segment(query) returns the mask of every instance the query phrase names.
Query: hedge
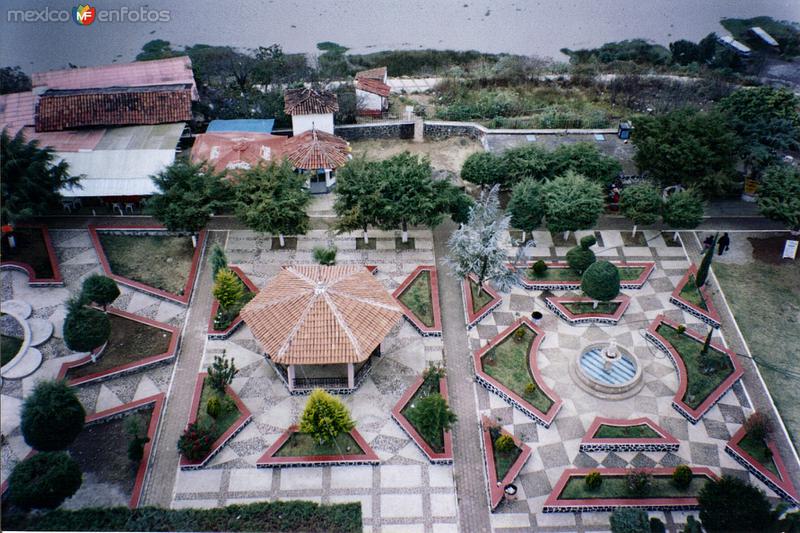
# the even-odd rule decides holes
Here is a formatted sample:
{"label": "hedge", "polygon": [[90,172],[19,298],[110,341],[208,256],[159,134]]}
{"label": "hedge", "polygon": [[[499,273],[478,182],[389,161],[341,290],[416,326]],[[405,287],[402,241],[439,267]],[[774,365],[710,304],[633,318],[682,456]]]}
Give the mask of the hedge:
{"label": "hedge", "polygon": [[88,508],[74,511],[58,510],[38,515],[27,515],[3,513],[3,530],[70,531],[238,531],[329,532],[356,533],[362,531],[361,503],[325,505],[304,501],[280,501],[275,502],[262,502],[245,505],[235,505],[207,510],[195,509],[172,510],[153,507],[146,507],[132,510],[125,507],[103,508]]}

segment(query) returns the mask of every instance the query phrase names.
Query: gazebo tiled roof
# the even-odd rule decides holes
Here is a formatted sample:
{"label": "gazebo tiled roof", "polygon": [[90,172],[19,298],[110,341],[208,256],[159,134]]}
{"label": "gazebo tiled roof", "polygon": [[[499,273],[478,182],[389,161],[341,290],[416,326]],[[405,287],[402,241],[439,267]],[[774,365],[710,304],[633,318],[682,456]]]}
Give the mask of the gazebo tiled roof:
{"label": "gazebo tiled roof", "polygon": [[289,365],[358,363],[366,360],[402,316],[402,311],[380,282],[362,266],[354,265],[321,266],[316,265],[285,266],[241,311],[241,315],[255,337],[274,362]]}
{"label": "gazebo tiled roof", "polygon": [[299,89],[289,89],[284,92],[285,112],[288,115],[324,114],[338,112],[339,108],[336,94],[329,91],[318,91],[308,88],[303,88]]}
{"label": "gazebo tiled roof", "polygon": [[329,169],[335,169],[345,164],[349,158],[350,149],[347,141],[329,133],[313,129],[290,138],[284,145],[284,157],[291,163],[294,168],[306,170]]}

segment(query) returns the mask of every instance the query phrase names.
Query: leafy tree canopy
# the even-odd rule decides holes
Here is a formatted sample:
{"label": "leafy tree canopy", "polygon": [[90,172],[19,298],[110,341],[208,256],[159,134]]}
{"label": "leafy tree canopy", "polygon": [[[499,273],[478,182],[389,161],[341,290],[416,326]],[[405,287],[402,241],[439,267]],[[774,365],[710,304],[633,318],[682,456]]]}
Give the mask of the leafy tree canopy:
{"label": "leafy tree canopy", "polygon": [[618,267],[607,261],[596,261],[587,268],[582,277],[581,288],[584,293],[591,298],[602,301],[610,301],[618,295],[620,290],[620,277]]}
{"label": "leafy tree canopy", "polygon": [[355,157],[337,171],[337,182],[335,192],[334,210],[337,216],[335,228],[340,232],[347,232],[362,229],[366,232],[369,225],[376,225],[382,201],[379,190],[381,169],[377,163],[368,161],[365,157]]}
{"label": "leafy tree canopy", "polygon": [[481,151],[472,154],[465,160],[461,170],[461,178],[472,183],[483,185],[505,184],[507,180],[506,158],[491,152]]}
{"label": "leafy tree canopy", "polygon": [[663,207],[663,222],[674,229],[691,229],[697,227],[702,220],[704,212],[704,203],[701,197],[696,191],[690,189],[671,194],[667,199]]}
{"label": "leafy tree canopy", "polygon": [[541,223],[545,213],[545,208],[542,197],[542,184],[532,179],[528,178],[514,186],[511,197],[506,210],[512,215],[510,220],[512,227],[528,232],[534,231]]}
{"label": "leafy tree canopy", "polygon": [[88,300],[104,307],[113,302],[120,294],[119,288],[114,280],[105,276],[97,274],[92,274],[83,281],[82,288],[82,296]]}
{"label": "leafy tree canopy", "polygon": [[47,508],[51,509],[57,507],[67,498],[73,495],[80,487],[82,483],[82,475],[77,462],[64,452],[44,452],[35,455],[17,464],[9,478],[9,495],[12,502],[23,508]]}
{"label": "leafy tree canopy", "polygon": [[571,170],[586,177],[591,181],[605,185],[611,184],[622,171],[622,166],[616,158],[604,154],[593,144],[585,142],[570,144],[560,144],[552,153],[552,166],[551,175],[560,176]]}
{"label": "leafy tree canopy", "polygon": [[763,491],[738,478],[726,475],[717,480],[708,482],[701,490],[698,496],[700,507],[700,517],[703,527],[710,533],[720,533],[733,531],[750,532],[757,532],[770,531],[777,521],[777,517]]}
{"label": "leafy tree canopy", "polygon": [[4,94],[31,91],[31,79],[21,70],[19,66],[7,67],[0,68],[0,94]]}
{"label": "leafy tree canopy", "polygon": [[765,172],[759,192],[759,207],[762,214],[771,219],[780,221],[786,224],[790,230],[800,230],[800,169],[784,164],[770,166]]}
{"label": "leafy tree canopy", "polygon": [[573,171],[569,171],[565,174],[547,182],[542,186],[542,191],[548,229],[553,232],[574,231],[593,227],[603,210],[603,203],[602,190],[599,184],[590,181]]}
{"label": "leafy tree canopy", "polygon": [[33,390],[32,394],[25,399],[22,406],[20,426],[25,442],[36,450],[43,451],[56,451],[64,449],[72,443],[84,427],[85,415],[85,410],[72,389],[64,381],[40,381]]}
{"label": "leafy tree canopy", "polygon": [[627,218],[631,220],[637,225],[641,224],[644,225],[653,224],[657,220],[662,208],[662,200],[658,190],[650,184],[643,183],[632,185],[624,188],[621,195],[620,204],[621,213]]}

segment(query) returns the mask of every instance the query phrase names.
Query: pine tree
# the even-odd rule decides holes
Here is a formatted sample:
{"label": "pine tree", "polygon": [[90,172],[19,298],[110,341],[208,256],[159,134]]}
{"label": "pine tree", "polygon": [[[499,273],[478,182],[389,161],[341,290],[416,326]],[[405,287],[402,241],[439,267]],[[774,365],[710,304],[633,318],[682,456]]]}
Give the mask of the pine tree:
{"label": "pine tree", "polygon": [[419,400],[408,410],[407,417],[415,426],[426,441],[431,444],[435,444],[435,448],[441,449],[443,442],[443,432],[450,429],[452,425],[457,419],[456,415],[451,411],[445,399],[438,393],[433,393]]}
{"label": "pine tree", "polygon": [[300,431],[310,435],[320,443],[333,443],[340,434],[351,431],[355,426],[345,405],[338,399],[321,389],[315,389],[311,394],[302,414],[299,426]]}
{"label": "pine tree", "polygon": [[506,252],[501,244],[501,238],[509,224],[509,216],[500,217],[498,194],[498,186],[494,186],[490,191],[482,193],[480,201],[472,207],[467,223],[453,233],[448,242],[449,254],[446,260],[458,278],[465,278],[473,273],[477,278],[479,286],[483,286],[483,282],[490,281],[501,290],[506,290],[516,281],[513,272],[506,266],[507,260]]}
{"label": "pine tree", "polygon": [[506,209],[511,215],[511,225],[515,228],[523,231],[522,243],[526,241],[525,236],[526,232],[532,232],[540,225],[544,216],[544,205],[542,201],[541,184],[530,178],[528,178],[514,186],[511,198]]}
{"label": "pine tree", "polygon": [[238,303],[244,297],[244,288],[242,283],[238,276],[226,268],[219,271],[215,278],[215,284],[213,288],[213,295],[217,300],[222,308],[226,309]]}
{"label": "pine tree", "polygon": [[706,283],[710,267],[716,246],[718,234],[716,234],[710,247],[706,251],[696,275],[695,279],[695,283],[698,288],[702,287]]}
{"label": "pine tree", "polygon": [[713,329],[710,329],[705,340],[700,352],[699,360],[702,373],[707,374],[713,372],[716,360],[710,352],[710,346],[713,333]]}
{"label": "pine tree", "polygon": [[209,261],[212,267],[213,276],[215,279],[218,273],[221,269],[227,268],[228,262],[226,255],[223,249],[218,244],[214,244],[211,253]]}
{"label": "pine tree", "polygon": [[224,395],[226,386],[230,384],[238,371],[233,360],[225,357],[225,351],[222,355],[215,356],[212,366],[208,368],[208,379],[211,386]]}

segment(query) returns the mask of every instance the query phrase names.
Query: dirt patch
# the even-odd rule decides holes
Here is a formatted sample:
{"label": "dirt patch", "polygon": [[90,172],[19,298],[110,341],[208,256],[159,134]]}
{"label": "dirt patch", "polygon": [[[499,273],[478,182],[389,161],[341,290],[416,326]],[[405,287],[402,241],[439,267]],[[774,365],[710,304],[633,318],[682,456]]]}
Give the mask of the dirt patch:
{"label": "dirt patch", "polygon": [[760,238],[756,237],[747,237],[752,247],[752,257],[756,260],[768,264],[775,264],[792,263],[791,259],[781,259],[787,236],[775,236],[773,237]]}
{"label": "dirt patch", "polygon": [[409,140],[387,139],[380,139],[350,142],[354,155],[364,155],[370,159],[385,159],[406,151],[411,153],[430,157],[432,168],[446,170],[459,174],[463,163],[470,154],[484,150],[479,142],[463,137],[459,137],[438,141],[429,141],[418,143]]}
{"label": "dirt patch", "polygon": [[644,247],[648,245],[647,240],[643,232],[640,229],[635,235],[631,232],[627,231],[622,231],[621,236],[624,246],[640,247]]}
{"label": "dirt patch", "polygon": [[43,237],[42,232],[39,228],[16,228],[13,233],[16,246],[12,249],[7,238],[3,238],[1,242],[0,258],[4,261],[15,261],[27,264],[34,270],[36,276],[40,278],[52,278],[54,275],[47,248]]}

